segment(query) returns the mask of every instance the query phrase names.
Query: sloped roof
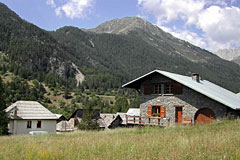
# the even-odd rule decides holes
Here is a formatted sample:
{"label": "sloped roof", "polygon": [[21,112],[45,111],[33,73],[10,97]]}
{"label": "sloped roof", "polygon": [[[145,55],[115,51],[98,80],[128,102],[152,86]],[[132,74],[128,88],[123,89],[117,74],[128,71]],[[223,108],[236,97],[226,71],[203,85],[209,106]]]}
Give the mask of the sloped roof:
{"label": "sloped roof", "polygon": [[129,109],[126,114],[129,116],[140,116],[140,108],[129,108]]}
{"label": "sloped roof", "polygon": [[[72,118],[78,118],[76,117],[81,118],[82,118],[83,114],[84,114],[84,110],[87,110],[85,109],[78,109],[74,111],[74,113],[67,119],[70,120]],[[92,119],[98,119],[100,116],[100,110],[99,109],[95,109],[94,108],[93,113]]]}
{"label": "sloped roof", "polygon": [[61,114],[54,114],[56,115],[58,119],[64,115]]}
{"label": "sloped roof", "polygon": [[126,125],[126,113],[118,112],[117,111],[117,115],[119,115],[121,117],[122,121],[122,123],[120,124]]}
{"label": "sloped roof", "polygon": [[39,103],[35,101],[18,101],[14,103],[4,110],[6,111],[11,119],[25,119],[29,120],[31,119],[42,120],[46,119],[49,120],[53,120],[58,119],[56,115],[51,112],[42,105]]}
{"label": "sloped roof", "polygon": [[105,128],[111,127],[109,126],[118,118],[122,119],[121,118],[120,115],[116,114],[100,114],[100,117],[103,121],[101,125],[105,126]]}
{"label": "sloped roof", "polygon": [[[200,93],[212,99],[229,107],[233,109],[240,109],[240,99],[236,94],[217,85],[206,80],[200,80],[200,82],[198,82],[192,79],[192,77],[185,76],[177,74],[159,70],[155,70],[153,71],[148,73],[138,78],[123,85],[122,87],[131,88],[136,88],[136,86],[139,86],[143,79],[145,79],[149,76],[157,73],[167,77],[171,79]],[[138,85],[135,84],[139,83],[138,84]]]}
{"label": "sloped roof", "polygon": [[60,114],[55,114],[58,119],[59,121],[59,119],[63,120],[67,120],[67,119],[64,115]]}

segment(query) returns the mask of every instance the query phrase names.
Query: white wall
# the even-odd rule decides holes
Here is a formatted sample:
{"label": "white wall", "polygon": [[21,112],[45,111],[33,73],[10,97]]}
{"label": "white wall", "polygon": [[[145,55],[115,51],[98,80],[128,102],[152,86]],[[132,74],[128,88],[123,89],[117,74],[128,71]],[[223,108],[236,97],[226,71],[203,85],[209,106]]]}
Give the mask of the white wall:
{"label": "white wall", "polygon": [[[31,120],[32,122],[32,128],[27,128],[27,121],[29,120],[14,120],[17,122],[13,123],[10,122],[10,128],[12,131],[13,129],[12,134],[29,134],[30,131],[47,131],[49,133],[55,133],[56,131],[56,120],[41,120],[41,128],[37,128],[37,121],[40,121],[38,120]],[[15,125],[16,126],[11,126],[11,125]]]}
{"label": "white wall", "polygon": [[8,131],[9,133],[13,133],[14,127],[13,129],[14,125],[14,120],[10,120],[8,126]]}

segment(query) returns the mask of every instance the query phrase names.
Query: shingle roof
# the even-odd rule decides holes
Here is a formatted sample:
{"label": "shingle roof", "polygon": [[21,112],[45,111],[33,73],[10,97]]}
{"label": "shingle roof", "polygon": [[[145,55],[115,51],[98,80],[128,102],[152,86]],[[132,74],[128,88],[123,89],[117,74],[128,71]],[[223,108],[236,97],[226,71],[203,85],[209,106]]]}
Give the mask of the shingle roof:
{"label": "shingle roof", "polygon": [[142,79],[152,74],[154,74],[158,73],[171,79],[200,93],[212,99],[229,107],[233,109],[240,109],[240,99],[236,94],[217,85],[206,80],[200,80],[200,82],[198,82],[192,79],[192,77],[185,76],[177,74],[159,70],[155,70],[153,71],[148,73],[138,78],[123,85],[122,87],[126,87],[130,86],[135,83],[140,81]]}
{"label": "shingle roof", "polygon": [[39,103],[35,101],[18,101],[14,103],[4,110],[6,111],[11,119],[44,119],[53,120],[58,119],[56,115],[51,112],[42,105]]}

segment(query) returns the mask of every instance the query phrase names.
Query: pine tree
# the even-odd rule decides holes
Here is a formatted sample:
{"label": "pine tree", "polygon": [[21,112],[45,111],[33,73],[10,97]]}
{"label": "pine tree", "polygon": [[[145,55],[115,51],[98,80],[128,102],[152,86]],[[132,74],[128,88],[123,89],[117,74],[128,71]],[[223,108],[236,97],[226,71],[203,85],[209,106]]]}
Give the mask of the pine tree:
{"label": "pine tree", "polygon": [[83,116],[81,121],[78,126],[79,129],[82,130],[98,130],[99,128],[97,121],[98,120],[93,118],[95,118],[94,115],[94,110],[91,105],[88,104],[83,111]]}
{"label": "pine tree", "polygon": [[4,90],[1,77],[0,78],[0,135],[4,135],[8,134],[8,119],[5,111],[3,110],[6,108],[6,104],[3,96]]}

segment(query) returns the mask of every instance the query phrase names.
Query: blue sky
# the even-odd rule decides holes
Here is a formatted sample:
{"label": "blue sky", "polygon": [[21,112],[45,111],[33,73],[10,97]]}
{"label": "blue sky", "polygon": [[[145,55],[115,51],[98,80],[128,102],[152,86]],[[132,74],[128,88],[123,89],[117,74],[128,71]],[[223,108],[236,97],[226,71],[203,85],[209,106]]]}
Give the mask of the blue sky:
{"label": "blue sky", "polygon": [[165,31],[169,32],[176,37],[183,39],[200,47],[213,51],[224,48],[232,48],[240,46],[240,0],[0,0],[19,15],[24,19],[46,30],[53,30],[65,26],[75,26],[81,28],[93,28],[102,23],[108,20],[130,16],[138,16],[160,27]]}

